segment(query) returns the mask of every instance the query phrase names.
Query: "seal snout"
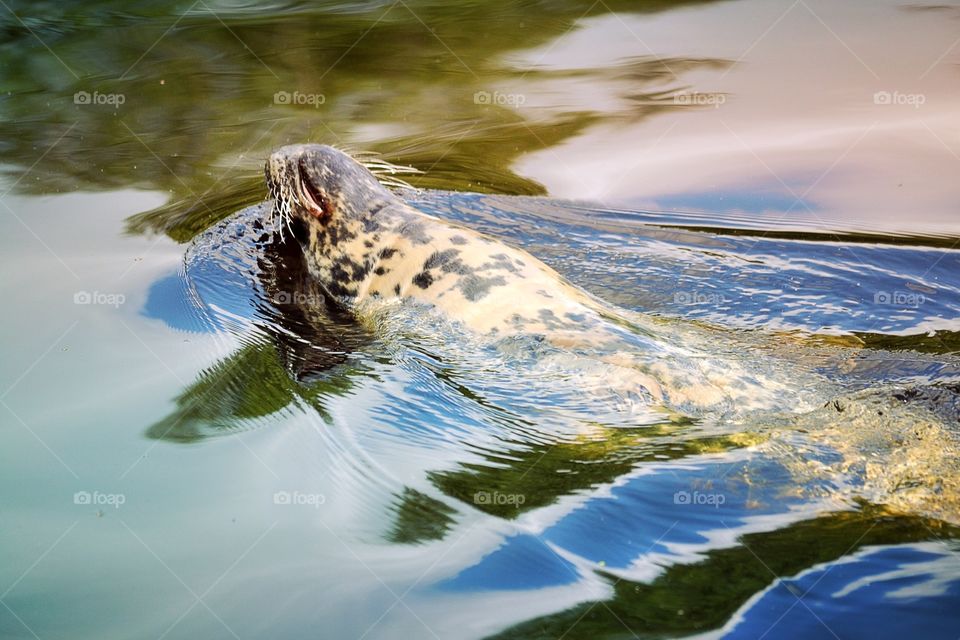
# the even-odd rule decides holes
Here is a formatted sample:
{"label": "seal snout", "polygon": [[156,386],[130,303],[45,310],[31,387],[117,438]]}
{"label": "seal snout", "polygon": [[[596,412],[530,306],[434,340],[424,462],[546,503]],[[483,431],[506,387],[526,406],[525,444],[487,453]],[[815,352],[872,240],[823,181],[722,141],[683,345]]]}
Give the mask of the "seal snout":
{"label": "seal snout", "polygon": [[274,201],[274,215],[278,216],[281,229],[289,229],[302,244],[310,243],[311,250],[319,255],[337,246],[347,239],[355,239],[360,234],[372,234],[388,214],[380,212],[392,205],[400,203],[399,199],[383,185],[368,168],[345,153],[328,145],[318,144],[295,144],[281,147],[270,154],[265,163],[266,182]]}
{"label": "seal snout", "polygon": [[281,208],[286,207],[291,214],[306,214],[323,222],[331,216],[332,191],[330,187],[331,180],[336,174],[335,168],[339,156],[344,154],[328,146],[319,144],[297,144],[282,147],[271,154],[265,164],[265,175],[267,184],[271,194]]}

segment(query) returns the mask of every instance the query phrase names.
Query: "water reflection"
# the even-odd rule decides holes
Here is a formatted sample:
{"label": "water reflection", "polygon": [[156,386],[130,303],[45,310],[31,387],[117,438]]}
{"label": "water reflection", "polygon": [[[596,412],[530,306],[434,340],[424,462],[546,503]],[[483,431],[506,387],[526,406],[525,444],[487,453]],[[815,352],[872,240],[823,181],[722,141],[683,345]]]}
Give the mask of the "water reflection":
{"label": "water reflection", "polygon": [[[191,595],[155,587],[147,621],[135,594],[157,559],[120,526],[104,546],[104,526],[122,517],[190,582],[220,585],[213,607],[232,625],[265,636],[321,627],[341,636],[422,636],[424,621],[443,636],[616,637],[624,634],[679,635],[713,631],[759,636],[779,617],[800,635],[821,632],[795,603],[796,592],[834,629],[867,623],[844,608],[872,611],[871,633],[903,620],[931,638],[956,627],[955,553],[956,487],[958,311],[953,71],[954,7],[884,3],[738,2],[477,3],[241,4],[152,2],[12,3],[1,14],[0,163],[26,197],[69,191],[105,191],[91,201],[31,198],[9,202],[72,265],[92,246],[103,255],[150,251],[146,237],[117,239],[97,215],[137,189],[168,195],[167,204],[129,217],[126,233],[196,241],[181,272],[170,267],[180,254],[169,243],[139,317],[98,314],[97,360],[56,359],[21,385],[16,407],[50,446],[83,441],[66,459],[106,489],[120,482],[86,470],[135,463],[146,508],[100,517],[69,553],[87,564],[91,550],[106,569],[91,583],[82,567],[65,577],[54,553],[6,601],[45,636],[51,606],[61,608],[75,635],[129,637],[131,628],[206,638],[223,631],[213,619],[188,618],[178,627],[166,613]],[[525,247],[585,289],[622,308],[709,331],[717,357],[771,359],[825,405],[801,419],[776,414],[748,424],[669,420],[640,429],[540,377],[536,384],[458,338],[443,347],[412,331],[391,341],[320,300],[291,247],[272,243],[258,208],[216,227],[214,223],[263,197],[261,159],[279,144],[308,140],[333,142],[424,170],[410,181],[421,187],[604,201],[605,205],[432,191],[406,193],[416,205]],[[72,494],[33,460],[8,456],[8,482],[32,482],[17,504],[12,555],[33,555],[36,534],[56,541],[49,519],[73,520],[77,511],[38,516],[33,500],[51,488]],[[185,361],[182,386],[158,392],[153,355],[134,369],[103,347],[136,330]],[[23,304],[46,323],[68,315],[70,293],[41,259],[18,250],[18,272],[46,274],[37,289],[66,301],[53,312]],[[328,508],[297,511],[269,501],[276,490],[325,492]],[[279,521],[279,542],[234,562]],[[126,389],[127,413],[105,404],[104,389]],[[22,635],[20,622],[3,615],[0,629]],[[416,620],[397,605],[394,592],[408,596]],[[51,413],[50,388],[68,400]],[[35,556],[10,568],[12,584]],[[36,318],[25,312],[15,320],[26,332]],[[83,388],[76,380],[103,375],[103,382]],[[158,463],[144,460],[144,435]]]}
{"label": "water reflection", "polygon": [[[855,551],[877,545],[936,540],[942,530],[938,523],[915,518],[891,517],[874,507],[866,506],[860,514],[840,513],[798,522],[770,532],[744,534],[735,546],[707,551],[698,562],[670,566],[649,583],[624,579],[612,573],[602,573],[612,589],[612,598],[602,602],[588,602],[560,613],[536,619],[494,636],[498,638],[551,638],[564,634],[573,638],[612,637],[626,629],[635,634],[684,635],[721,628],[742,604],[782,576],[792,576],[822,564],[835,561]],[[804,594],[803,586],[812,584],[812,580],[800,580],[795,588],[792,580],[786,583],[787,595],[776,603],[764,602],[765,608],[752,607],[756,617],[767,618],[771,605],[775,612],[769,622],[793,610],[798,594]],[[945,619],[927,618],[922,624],[937,638],[955,622]],[[739,630],[746,638],[753,632],[763,633],[772,626],[750,620]],[[832,628],[843,618],[830,611],[820,610]],[[799,611],[796,617],[813,628],[812,616],[802,616]],[[958,589],[954,575],[949,581],[951,591]]]}
{"label": "water reflection", "polygon": [[185,272],[167,276],[153,285],[143,312],[147,317],[159,318],[178,331],[238,334],[241,348],[205,371],[176,398],[177,410],[148,429],[148,437],[185,442],[242,429],[291,406],[311,407],[330,421],[321,399],[325,394],[341,394],[351,387],[351,377],[367,370],[361,363],[350,361],[349,355],[372,341],[370,333],[358,325],[351,314],[331,303],[306,273],[300,248],[291,242],[282,243],[274,233],[269,206],[256,204],[210,230],[193,245],[185,260]]}
{"label": "water reflection", "polygon": [[[574,110],[538,123],[506,107],[474,99],[477,91],[491,91],[499,79],[514,74],[497,61],[505,52],[546,43],[568,30],[573,19],[585,15],[579,3],[553,3],[545,16],[541,7],[513,7],[505,13],[487,5],[444,7],[415,3],[344,11],[341,7],[294,3],[255,14],[230,6],[156,2],[129,13],[110,1],[77,8],[11,4],[11,9],[36,24],[33,33],[10,13],[2,17],[9,36],[4,48],[9,96],[4,104],[2,160],[16,167],[35,167],[19,188],[33,193],[132,186],[170,191],[173,204],[147,228],[166,230],[193,215],[193,234],[208,225],[227,194],[242,194],[268,150],[287,142],[311,139],[383,151],[393,159],[431,169],[423,185],[523,193],[541,192],[543,187],[510,171],[509,165],[523,151],[546,148],[583,129],[592,117]],[[633,61],[625,72],[642,86],[668,81],[658,60]],[[698,2],[652,1],[596,5],[588,13],[603,13],[623,7],[632,12],[650,12]],[[112,101],[75,104],[75,92],[123,97],[122,105]],[[276,93],[318,97],[302,104],[292,97],[275,99]],[[89,46],[92,32],[97,29],[96,47]],[[37,43],[36,38],[48,44],[53,54]]]}
{"label": "water reflection", "polygon": [[[496,450],[482,452],[482,462],[471,461],[454,470],[429,473],[430,480],[444,494],[462,501],[485,513],[504,518],[516,518],[526,512],[554,504],[563,497],[590,490],[611,483],[644,463],[686,458],[710,451],[725,452],[754,443],[763,438],[752,434],[725,436],[685,436],[682,428],[654,427],[637,430],[610,430],[594,434],[591,439],[578,442],[500,442]],[[523,500],[509,500],[514,495],[523,496]]]}
{"label": "water reflection", "polygon": [[[247,208],[200,235],[187,252],[184,272],[159,279],[143,312],[180,331],[236,337],[236,352],[207,369],[176,398],[177,410],[148,429],[148,437],[187,444],[255,428],[268,430],[316,414],[341,484],[351,487],[351,511],[377,515],[362,530],[382,542],[413,549],[453,544],[475,528],[488,536],[416,591],[425,600],[511,593],[534,612],[544,594],[564,590],[575,603],[506,632],[506,637],[572,626],[574,637],[615,634],[620,617],[636,632],[675,633],[711,630],[751,615],[747,603],[772,585],[765,554],[778,555],[792,539],[805,549],[790,562],[778,560],[777,575],[798,575],[869,544],[900,544],[954,535],[952,525],[927,517],[934,514],[955,522],[953,454],[956,391],[950,383],[958,368],[945,343],[918,334],[901,340],[861,331],[862,339],[794,332],[792,346],[765,342],[762,334],[726,331],[716,354],[755,349],[804,375],[826,372],[849,388],[876,384],[882,377],[926,383],[892,394],[882,391],[842,396],[843,384],[814,390],[830,404],[801,417],[772,415],[732,425],[710,421],[677,421],[639,428],[597,426],[604,409],[596,398],[566,397],[545,378],[531,384],[508,364],[459,335],[427,331],[416,313],[397,330],[371,333],[323,299],[304,273],[297,248],[275,241],[267,204]],[[721,277],[730,306],[713,304],[709,316],[729,325],[737,316],[761,322],[789,284],[806,328],[819,327],[836,312],[824,300],[851,293],[837,284],[859,262],[863,280],[884,291],[913,269],[910,252],[952,253],[922,245],[914,247],[843,245],[687,231],[644,223],[621,212],[592,211],[555,201],[425,192],[416,194],[416,204],[529,247],[574,277],[592,274],[589,289],[619,291],[626,306],[697,318],[699,305],[644,285],[652,272],[676,286],[678,272],[699,283],[731,264],[751,277]],[[927,309],[923,304],[896,319],[906,331],[933,314],[951,318],[960,303],[952,286],[942,286]],[[698,604],[737,565],[743,581]],[[843,370],[838,362],[865,352],[883,364]],[[924,491],[934,475],[946,490],[939,497]],[[829,548],[812,548],[824,534],[839,537]],[[918,350],[908,359],[887,350],[911,348]],[[845,329],[854,328],[857,315],[843,315]],[[501,628],[530,616],[502,617]],[[746,569],[739,567],[755,554],[762,559]],[[860,537],[883,526],[880,538]],[[818,509],[835,510],[832,516],[814,516]],[[694,255],[706,263],[692,270]]]}
{"label": "water reflection", "polygon": [[[652,209],[767,213],[772,218],[808,219],[827,227],[850,224],[908,231],[954,228],[956,194],[951,177],[958,160],[951,127],[956,102],[950,78],[951,21],[893,0],[864,6],[817,2],[798,5],[744,0],[740,2],[662,2],[602,3],[586,12],[575,2],[500,11],[491,6],[389,5],[346,11],[337,6],[288,3],[255,13],[230,5],[155,2],[130,12],[110,2],[85,3],[83,10],[11,3],[12,10],[28,20],[29,30],[9,13],[2,17],[8,36],[1,51],[7,60],[0,157],[15,175],[34,167],[17,188],[31,193],[135,187],[169,191],[172,203],[130,229],[170,231],[182,241],[250,199],[266,151],[288,141],[319,140],[385,153],[390,159],[428,169],[420,186],[518,194],[538,193]],[[75,104],[75,92],[123,97],[123,103]],[[724,25],[707,40],[696,36],[705,24]],[[665,11],[695,5],[698,11]]]}
{"label": "water reflection", "polygon": [[[585,18],[574,32],[554,42],[510,57],[517,70],[534,65],[556,73],[616,67],[629,53],[696,56],[737,61],[733,66],[681,76],[690,83],[677,99],[701,106],[695,113],[678,109],[631,124],[614,117],[630,110],[609,84],[595,85],[602,97],[594,102],[603,116],[587,130],[548,150],[527,152],[516,162],[516,170],[541,182],[552,195],[658,210],[765,213],[772,219],[808,219],[828,227],[856,221],[861,227],[912,232],[922,228],[956,230],[958,194],[950,178],[960,162],[952,123],[958,104],[953,78],[955,24],[932,11],[903,11],[901,2],[788,4],[746,0],[738,3],[715,3],[692,15],[678,11],[653,17],[608,15]],[[574,83],[555,87],[562,97],[580,92]],[[698,37],[709,24],[711,38]]]}
{"label": "water reflection", "polygon": [[[850,295],[836,284],[852,266],[836,253],[818,259],[823,244],[759,240],[747,245],[756,257],[776,255],[778,268],[763,280],[764,260],[753,260],[743,284],[750,296],[736,291],[738,279],[727,277],[721,294],[746,306],[740,311],[714,303],[709,317],[730,325],[739,313],[765,323],[767,305],[782,300],[785,283],[790,282],[808,331],[782,332],[771,340],[760,334],[687,327],[685,340],[724,339],[712,348],[713,357],[737,358],[744,348],[765,356],[775,368],[790,368],[796,389],[779,410],[729,424],[709,414],[693,420],[674,415],[640,428],[598,390],[587,393],[581,381],[571,391],[563,370],[536,373],[537,385],[524,381],[535,369],[530,356],[513,358],[436,324],[429,332],[415,307],[392,307],[390,323],[368,319],[366,328],[325,297],[304,271],[299,248],[276,239],[268,203],[248,208],[201,235],[187,253],[185,273],[158,281],[144,311],[177,329],[237,335],[238,350],[206,371],[177,398],[177,410],[148,430],[149,437],[188,441],[248,428],[284,411],[315,411],[331,425],[330,404],[365,379],[378,381],[379,400],[370,402],[367,418],[384,430],[374,433],[378,446],[391,442],[449,451],[445,466],[423,469],[424,478],[444,496],[487,514],[511,520],[613,482],[644,465],[748,447],[780,460],[804,496],[869,494],[874,500],[951,519],[956,509],[949,496],[911,495],[904,486],[926,487],[930,481],[917,478],[914,460],[923,459],[926,474],[949,488],[956,480],[949,470],[957,392],[953,381],[960,366],[945,344],[917,334],[898,341],[863,332],[848,337],[809,334],[833,313],[825,300],[827,292]],[[557,230],[549,215],[563,215],[567,249],[587,248],[584,266],[603,263],[622,291],[638,291],[650,272],[663,271],[665,282],[677,282],[671,256],[656,228],[645,261],[611,270],[620,239],[597,220],[542,200],[510,200],[513,235],[518,243],[545,244]],[[408,486],[399,494],[394,538],[416,541],[429,534],[407,533],[409,514],[421,512],[446,520],[452,507]],[[502,213],[489,207],[496,199],[439,195],[416,203],[428,211],[439,207],[479,228]],[[705,255],[721,264],[744,249],[736,238],[705,239]],[[935,302],[949,318],[960,304],[954,291],[943,289]],[[873,456],[887,460],[886,473],[873,478],[862,462]],[[918,307],[901,318],[907,328],[935,311]],[[670,241],[688,252],[702,250],[696,235]],[[668,313],[690,316],[688,300],[674,296]],[[875,388],[880,380],[911,381],[910,387],[888,391]],[[683,326],[661,320],[653,329],[662,339]],[[855,248],[856,253],[878,251],[877,265],[890,263],[890,249]],[[892,285],[878,268],[876,287],[882,291]],[[909,442],[908,457],[898,458],[896,442]],[[479,500],[478,496],[512,496],[523,501]],[[636,247],[646,229],[624,235]],[[890,348],[915,351],[909,358],[890,352]],[[911,261],[905,259],[896,277],[903,277]],[[161,303],[171,296],[189,307]],[[822,483],[850,483],[843,491]],[[800,444],[795,433],[815,433]],[[776,474],[769,468],[758,474],[770,480]],[[856,317],[843,316],[848,331]],[[845,390],[863,389],[858,395],[842,395]],[[601,274],[591,288],[605,286]]]}

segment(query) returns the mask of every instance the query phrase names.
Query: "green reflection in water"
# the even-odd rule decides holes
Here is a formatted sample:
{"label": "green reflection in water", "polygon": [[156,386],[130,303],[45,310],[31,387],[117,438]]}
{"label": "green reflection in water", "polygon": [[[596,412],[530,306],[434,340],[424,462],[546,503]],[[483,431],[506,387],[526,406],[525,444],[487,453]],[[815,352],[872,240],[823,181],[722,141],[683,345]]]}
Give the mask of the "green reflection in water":
{"label": "green reflection in water", "polygon": [[344,395],[352,386],[352,377],[367,374],[367,370],[363,365],[357,364],[342,367],[330,375],[307,384],[297,382],[283,365],[273,343],[263,342],[244,347],[200,374],[197,379],[176,398],[177,407],[173,413],[148,428],[147,437],[182,442],[193,442],[209,436],[226,434],[241,429],[252,420],[268,416],[297,403],[315,410],[328,424],[331,419],[322,399],[330,395]]}
{"label": "green reflection in water", "polygon": [[457,511],[442,502],[407,486],[397,497],[397,502],[394,508],[396,514],[392,530],[387,535],[387,541],[402,544],[416,544],[444,538],[454,524],[453,516]]}
{"label": "green reflection in water", "polygon": [[525,622],[494,637],[501,639],[570,638],[671,637],[718,629],[751,597],[764,589],[780,576],[793,576],[818,564],[830,562],[849,555],[866,546],[927,541],[956,537],[960,530],[936,520],[891,514],[877,506],[864,504],[860,511],[829,514],[772,531],[742,535],[737,546],[707,551],[705,559],[697,563],[672,565],[649,584],[620,579],[608,572],[598,572],[613,586],[614,594],[610,600],[582,604],[565,611]]}
{"label": "green reflection in water", "polygon": [[[30,178],[17,185],[26,193],[143,188],[171,193],[168,206],[130,220],[129,232],[163,232],[182,243],[229,212],[262,197],[261,162],[271,149],[285,143],[312,140],[381,153],[389,160],[425,170],[416,186],[514,194],[543,194],[542,186],[513,172],[511,166],[522,153],[553,147],[603,118],[642,118],[667,108],[682,108],[668,99],[684,86],[677,76],[701,67],[716,68],[729,63],[722,60],[645,58],[627,61],[615,69],[574,72],[516,68],[506,59],[509,53],[542,45],[568,32],[580,18],[612,12],[642,13],[698,4],[702,1],[618,1],[595,4],[587,10],[581,2],[533,4],[502,1],[493,3],[325,5],[287,2],[252,11],[178,2],[122,3],[97,1],[74,5],[10,3],[12,10],[28,19],[29,30],[12,15],[0,16],[6,38],[0,50],[6,64],[1,71],[11,98],[0,103],[0,159],[14,175],[31,166]],[[608,113],[571,106],[540,114],[477,102],[473,94],[523,79],[572,78],[587,73],[589,82],[626,81],[629,112]],[[276,104],[277,92],[318,97],[302,104]],[[103,104],[76,104],[76,92],[102,96]]]}
{"label": "green reflection in water", "polygon": [[[429,473],[430,481],[444,493],[491,515],[511,519],[522,514],[554,503],[561,497],[607,484],[643,463],[664,462],[702,454],[728,451],[762,441],[762,436],[751,434],[682,438],[683,425],[660,425],[641,429],[606,429],[594,438],[573,442],[558,441],[545,443],[522,442],[504,442],[498,450],[483,453],[484,463],[463,463],[458,470]],[[477,493],[525,496],[523,502],[511,504],[474,500]]]}

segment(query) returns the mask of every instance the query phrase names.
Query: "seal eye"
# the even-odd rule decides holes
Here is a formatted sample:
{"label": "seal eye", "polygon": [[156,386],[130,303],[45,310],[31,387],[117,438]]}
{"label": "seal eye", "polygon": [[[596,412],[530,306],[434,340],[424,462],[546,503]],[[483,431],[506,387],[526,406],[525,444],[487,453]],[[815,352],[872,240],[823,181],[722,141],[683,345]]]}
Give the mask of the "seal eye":
{"label": "seal eye", "polygon": [[310,179],[309,174],[305,166],[303,157],[298,162],[300,189],[304,202],[306,208],[311,214],[322,222],[326,222],[331,217],[331,211],[328,199],[315,187]]}

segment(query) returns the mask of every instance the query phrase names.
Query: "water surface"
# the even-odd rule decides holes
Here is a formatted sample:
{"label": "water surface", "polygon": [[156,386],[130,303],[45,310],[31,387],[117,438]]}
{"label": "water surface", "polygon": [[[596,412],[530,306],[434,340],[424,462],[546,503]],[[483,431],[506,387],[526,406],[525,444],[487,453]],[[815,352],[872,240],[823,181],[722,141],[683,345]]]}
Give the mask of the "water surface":
{"label": "water surface", "polygon": [[[960,5],[895,2],[668,1],[516,4],[155,2],[9,3],[0,10],[3,301],[0,593],[0,635],[13,638],[508,637],[956,637],[960,626],[958,423],[960,272],[956,69]],[[260,231],[263,158],[276,146],[310,139],[418,168],[403,196],[418,207],[523,247],[617,310],[708,341],[712,358],[769,369],[792,383],[776,411],[735,422],[708,416],[640,425],[608,398],[578,392],[571,378],[495,352],[403,308],[384,326],[329,309],[306,278],[296,251]]]}

